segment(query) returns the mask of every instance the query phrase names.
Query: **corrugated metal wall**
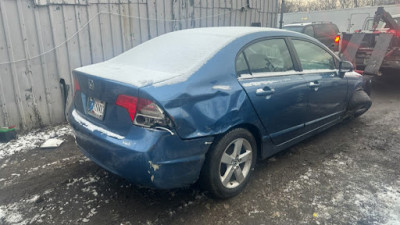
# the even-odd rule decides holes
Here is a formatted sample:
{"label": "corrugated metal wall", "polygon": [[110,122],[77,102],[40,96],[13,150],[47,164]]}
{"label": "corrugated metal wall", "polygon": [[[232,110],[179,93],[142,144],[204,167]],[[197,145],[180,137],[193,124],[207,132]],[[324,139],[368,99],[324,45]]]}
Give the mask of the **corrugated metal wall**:
{"label": "corrugated metal wall", "polygon": [[71,87],[71,69],[106,60],[149,39],[170,31],[195,27],[216,26],[248,26],[255,22],[260,22],[262,26],[274,27],[277,22],[278,0],[0,0],[0,126],[7,126],[16,125],[20,129],[25,129],[64,122],[64,106],[63,89],[60,80],[64,79],[66,84]]}

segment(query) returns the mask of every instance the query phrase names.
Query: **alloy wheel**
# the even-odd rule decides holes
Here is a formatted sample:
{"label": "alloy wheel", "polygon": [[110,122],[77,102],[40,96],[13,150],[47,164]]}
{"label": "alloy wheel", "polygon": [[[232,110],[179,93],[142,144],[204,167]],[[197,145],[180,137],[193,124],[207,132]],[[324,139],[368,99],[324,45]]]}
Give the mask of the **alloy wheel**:
{"label": "alloy wheel", "polygon": [[230,143],[223,152],[220,162],[219,170],[220,180],[224,187],[231,189],[231,188],[235,188],[245,181],[246,178],[249,174],[252,163],[252,158],[253,150],[251,144],[246,139],[242,138],[237,138]]}

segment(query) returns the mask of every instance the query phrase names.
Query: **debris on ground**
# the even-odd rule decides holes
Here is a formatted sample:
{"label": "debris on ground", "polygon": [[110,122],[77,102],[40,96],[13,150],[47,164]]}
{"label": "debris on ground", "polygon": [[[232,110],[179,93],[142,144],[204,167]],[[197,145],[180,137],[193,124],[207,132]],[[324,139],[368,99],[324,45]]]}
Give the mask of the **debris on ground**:
{"label": "debris on ground", "polygon": [[16,132],[15,127],[17,126],[11,126],[9,127],[0,127],[0,142],[6,143],[14,139],[16,139]]}
{"label": "debris on ground", "polygon": [[40,146],[40,148],[45,149],[52,148],[56,148],[60,146],[64,141],[63,139],[51,138],[47,140]]}

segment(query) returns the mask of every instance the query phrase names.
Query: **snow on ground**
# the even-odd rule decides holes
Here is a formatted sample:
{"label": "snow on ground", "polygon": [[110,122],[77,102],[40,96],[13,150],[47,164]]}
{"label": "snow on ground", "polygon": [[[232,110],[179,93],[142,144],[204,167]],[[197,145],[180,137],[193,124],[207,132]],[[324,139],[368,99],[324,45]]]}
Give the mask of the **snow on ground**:
{"label": "snow on ground", "polygon": [[[292,204],[295,205],[301,202],[296,202],[298,196],[312,196],[309,200],[314,212],[307,217],[314,217],[317,224],[324,224],[330,221],[335,221],[339,224],[373,224],[400,225],[400,181],[393,180],[393,182],[382,182],[379,177],[381,173],[386,173],[385,169],[375,164],[366,169],[350,158],[341,153],[334,155],[333,159],[328,160],[324,162],[324,167],[315,169],[309,168],[307,172],[302,175],[296,180],[292,181],[283,189],[289,199],[293,199]],[[319,181],[327,179],[328,183],[323,184]],[[305,218],[304,224],[311,218]],[[296,196],[292,196],[294,192]]]}
{"label": "snow on ground", "polygon": [[[97,214],[99,205],[97,203],[103,202],[103,199],[98,199],[99,196],[96,190],[97,183],[99,182],[100,176],[88,175],[78,178],[74,178],[70,180],[70,182],[62,184],[65,192],[79,191],[73,197],[65,198],[60,197],[56,198],[51,194],[55,191],[52,189],[45,190],[40,193],[32,194],[30,196],[8,204],[0,204],[0,224],[20,225],[31,224],[47,224],[47,221],[51,221],[53,213],[58,213],[61,215],[78,207],[80,212],[80,218],[76,218],[69,220],[69,223],[80,224],[89,222],[93,216]],[[39,203],[45,201],[45,207]],[[108,200],[104,200],[104,203],[108,203]],[[91,197],[87,195],[94,195]]]}
{"label": "snow on ground", "polygon": [[7,157],[19,152],[23,151],[27,151],[38,147],[45,141],[50,138],[62,137],[68,135],[73,135],[72,130],[69,125],[64,124],[64,125],[55,126],[45,130],[41,129],[34,130],[24,135],[18,136],[18,138],[7,143],[0,143],[0,159]]}
{"label": "snow on ground", "polygon": [[28,207],[31,209],[35,209],[38,207],[34,204],[41,200],[42,196],[46,195],[51,193],[47,191],[40,196],[41,195],[36,194],[26,199],[21,199],[20,201],[12,203],[5,205],[0,205],[0,224],[6,223],[7,224],[17,225],[34,224],[41,223],[43,222],[42,217],[43,219],[46,215],[44,214],[36,214],[32,217],[27,218],[23,215],[21,211],[22,211]]}

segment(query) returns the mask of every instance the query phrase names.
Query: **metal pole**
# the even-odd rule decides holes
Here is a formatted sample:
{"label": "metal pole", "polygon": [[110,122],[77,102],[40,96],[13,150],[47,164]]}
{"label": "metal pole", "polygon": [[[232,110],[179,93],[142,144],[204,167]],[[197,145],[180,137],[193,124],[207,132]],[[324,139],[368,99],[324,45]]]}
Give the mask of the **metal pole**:
{"label": "metal pole", "polygon": [[280,25],[279,28],[282,29],[283,23],[283,15],[285,8],[285,2],[286,1],[282,0],[281,7],[280,21]]}

